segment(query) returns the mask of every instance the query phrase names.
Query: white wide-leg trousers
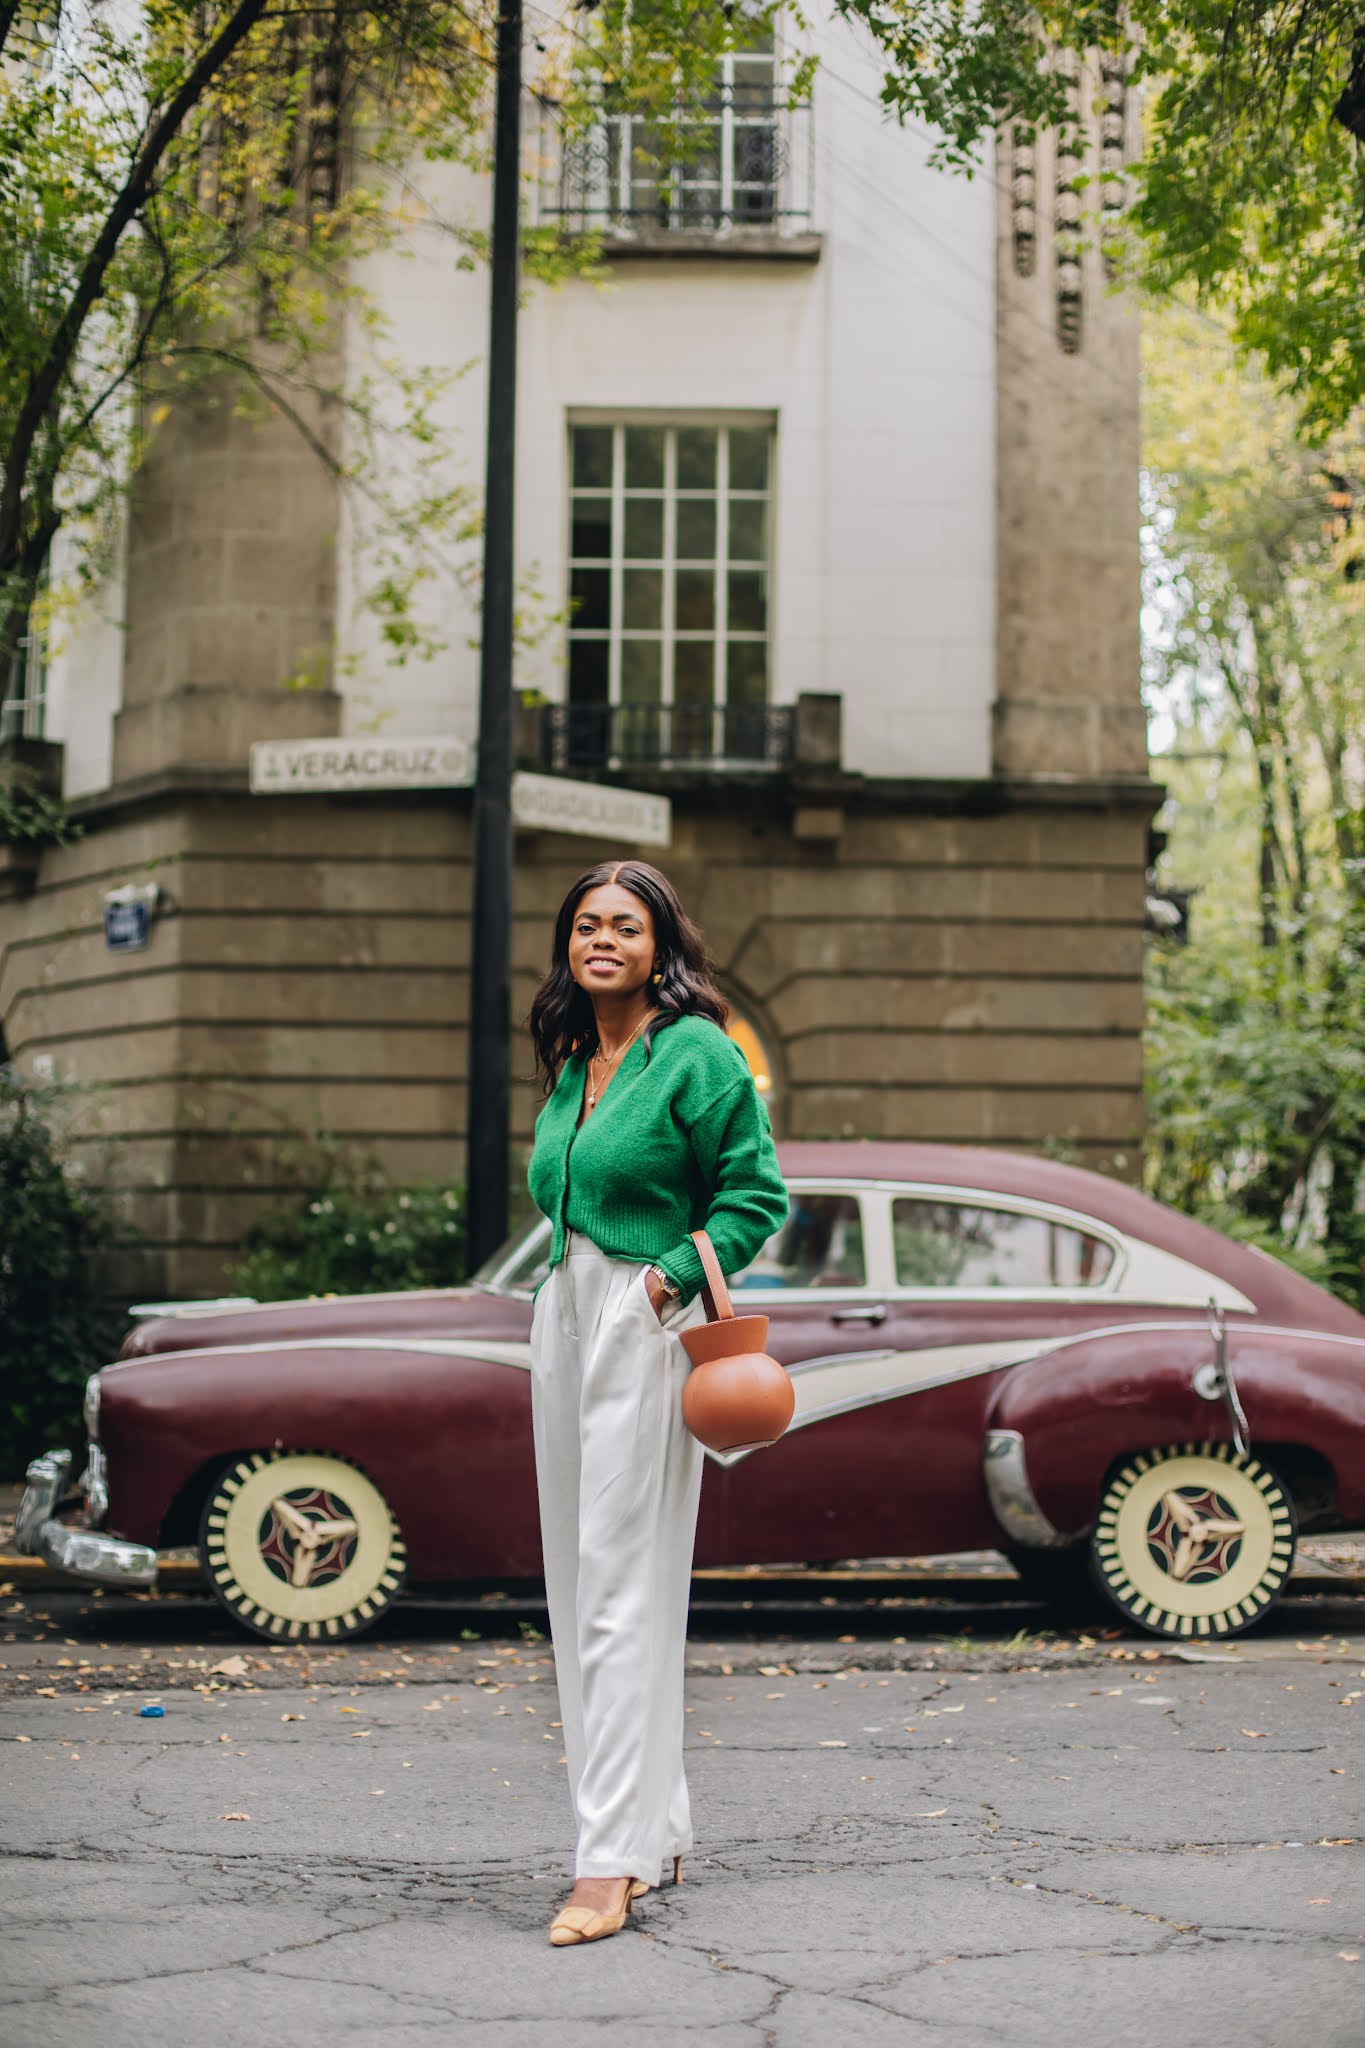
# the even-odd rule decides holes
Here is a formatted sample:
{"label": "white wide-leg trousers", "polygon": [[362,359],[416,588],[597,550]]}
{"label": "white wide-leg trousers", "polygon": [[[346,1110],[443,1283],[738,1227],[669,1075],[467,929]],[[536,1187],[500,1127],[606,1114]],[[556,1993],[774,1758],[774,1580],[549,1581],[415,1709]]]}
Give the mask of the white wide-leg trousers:
{"label": "white wide-leg trousers", "polygon": [[644,1265],[610,1259],[575,1232],[564,1257],[537,1294],[531,1336],[534,1436],[547,1593],[570,1786],[578,1829],[576,1876],[658,1879],[664,1861],[691,1848],[690,1810],[682,1757],[684,1646],[703,1453],[682,1422],[681,1395],[689,1364],[677,1331],[705,1318],[700,1299],[662,1326],[647,1296]]}

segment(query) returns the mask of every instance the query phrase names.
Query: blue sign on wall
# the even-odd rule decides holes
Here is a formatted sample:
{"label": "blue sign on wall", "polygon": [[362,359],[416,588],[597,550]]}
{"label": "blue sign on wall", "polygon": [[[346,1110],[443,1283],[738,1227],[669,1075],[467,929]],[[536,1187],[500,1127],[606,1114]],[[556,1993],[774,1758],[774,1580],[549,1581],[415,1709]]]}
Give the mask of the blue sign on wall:
{"label": "blue sign on wall", "polygon": [[148,946],[151,924],[151,907],[144,903],[113,902],[105,905],[105,934],[107,950],[140,950]]}

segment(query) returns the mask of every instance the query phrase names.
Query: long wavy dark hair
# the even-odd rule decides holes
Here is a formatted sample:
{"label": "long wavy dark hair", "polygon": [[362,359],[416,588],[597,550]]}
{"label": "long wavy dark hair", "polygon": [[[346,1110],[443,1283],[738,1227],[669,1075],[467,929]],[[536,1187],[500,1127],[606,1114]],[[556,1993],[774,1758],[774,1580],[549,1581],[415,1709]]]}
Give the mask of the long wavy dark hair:
{"label": "long wavy dark hair", "polygon": [[655,1009],[642,1034],[647,1056],[654,1034],[681,1015],[702,1015],[724,1027],[730,1012],[714,983],[714,966],[698,928],[684,911],[672,885],[660,871],[644,861],[629,860],[602,862],[581,875],[569,890],[556,917],[551,965],[532,1002],[528,1021],[547,1096],[553,1089],[565,1061],[576,1051],[591,1056],[599,1043],[591,997],[573,978],[568,961],[569,942],[578,908],[586,893],[614,882],[636,896],[652,916],[660,983],[646,985]]}

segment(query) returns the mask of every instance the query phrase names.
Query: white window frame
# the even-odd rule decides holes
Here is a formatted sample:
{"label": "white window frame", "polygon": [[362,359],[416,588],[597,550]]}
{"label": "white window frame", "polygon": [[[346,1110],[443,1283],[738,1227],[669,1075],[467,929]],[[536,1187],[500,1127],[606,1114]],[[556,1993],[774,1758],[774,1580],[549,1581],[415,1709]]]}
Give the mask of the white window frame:
{"label": "white window frame", "polygon": [[[764,187],[769,199],[766,218],[749,224],[772,228],[781,217],[782,186],[779,102],[779,54],[775,42],[769,52],[726,52],[721,58],[716,90],[721,105],[710,111],[703,101],[683,114],[678,125],[694,130],[718,129],[719,175],[715,208],[695,208],[695,218],[688,218],[685,202],[689,189],[686,163],[674,164],[654,182],[661,188],[667,178],[668,229],[682,232],[693,226],[709,233],[747,224],[734,218],[736,140],[745,128],[767,124],[773,132],[771,174]],[[634,153],[636,129],[646,132],[656,123],[647,116],[627,112],[603,115],[603,127],[616,136],[615,194],[611,194],[610,148],[603,177],[602,209],[615,227],[633,229],[651,225],[633,205],[635,191]],[[755,69],[760,59],[766,60],[768,101],[762,117],[735,115],[736,61]],[[744,181],[746,189],[752,189],[752,181]]]}
{"label": "white window frame", "polygon": [[19,689],[0,704],[0,740],[17,736],[39,740],[45,735],[48,692],[49,666],[46,637],[42,630],[34,627],[30,615],[30,623],[22,641],[22,660],[19,672]]}
{"label": "white window frame", "polygon": [[[570,610],[566,644],[606,640],[608,648],[608,708],[622,706],[622,641],[631,638],[654,639],[653,632],[624,625],[624,606],[626,485],[624,435],[631,426],[665,430],[662,557],[657,565],[662,578],[661,622],[659,632],[661,675],[659,709],[673,712],[676,647],[711,639],[714,644],[711,710],[713,736],[725,733],[725,714],[729,704],[729,643],[731,639],[765,647],[765,706],[774,704],[775,608],[775,512],[779,422],[773,412],[602,411],[574,410],[567,415],[566,582],[571,605],[574,568],[602,568],[603,558],[576,557],[573,552],[573,515],[576,496],[603,496],[601,489],[574,490],[573,433],[578,427],[611,427],[613,434],[611,498],[612,550],[609,560],[609,622],[606,628],[576,628]],[[715,554],[712,561],[714,622],[710,632],[676,629],[674,575],[677,565],[677,434],[692,427],[718,431]],[[766,630],[733,632],[729,625],[729,431],[765,430],[770,438],[766,493],[746,492],[741,497],[766,502],[766,558],[762,565],[741,562],[742,569],[760,567],[766,578]],[[715,747],[712,755],[723,757],[724,747]]]}
{"label": "white window frame", "polygon": [[[597,226],[615,239],[696,234],[723,240],[732,233],[787,237],[810,232],[814,202],[813,107],[809,98],[792,105],[787,98],[785,36],[777,23],[771,50],[733,51],[720,58],[710,107],[705,93],[679,103],[675,116],[680,125],[717,129],[719,159],[711,209],[683,214],[689,166],[685,160],[650,180],[644,163],[642,183],[662,196],[660,214],[649,207],[634,211],[635,183],[633,158],[638,132],[658,125],[654,116],[613,100],[607,87],[599,85],[600,109],[595,125],[567,140],[559,132],[559,111],[551,102],[543,105],[538,219],[568,221],[577,232]],[[755,127],[770,131],[770,164],[763,180],[737,178],[737,154],[744,132]],[[760,217],[735,217],[737,187],[766,194],[767,203]],[[756,105],[747,97],[758,65],[764,65],[763,99]]]}

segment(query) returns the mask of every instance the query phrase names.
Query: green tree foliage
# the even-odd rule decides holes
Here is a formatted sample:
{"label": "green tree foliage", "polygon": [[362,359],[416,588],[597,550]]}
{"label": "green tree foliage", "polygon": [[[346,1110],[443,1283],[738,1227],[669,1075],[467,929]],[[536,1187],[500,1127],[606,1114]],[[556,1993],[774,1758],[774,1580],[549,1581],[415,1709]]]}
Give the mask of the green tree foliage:
{"label": "green tree foliage", "polygon": [[1170,758],[1158,767],[1171,786],[1170,879],[1198,885],[1190,947],[1154,949],[1149,1027],[1151,1170],[1157,1193],[1295,1255],[1365,1306],[1362,1174],[1365,1146],[1365,587],[1356,572],[1365,538],[1347,478],[1359,471],[1361,451],[1345,436],[1319,450],[1304,444],[1292,404],[1236,359],[1226,337],[1196,312],[1177,307],[1149,321],[1147,394],[1149,553],[1147,580],[1154,692],[1177,729]]}
{"label": "green tree foliage", "polygon": [[[267,7],[266,0],[145,0],[136,8],[101,0],[0,0],[0,566],[0,664],[13,664],[59,529],[73,530],[92,574],[111,535],[121,493],[147,433],[189,392],[211,392],[218,403],[268,408],[293,420],[324,462],[362,487],[374,477],[365,436],[379,430],[381,407],[374,386],[343,376],[336,326],[343,307],[382,341],[383,320],[348,280],[350,260],[396,234],[404,219],[400,167],[415,154],[474,153],[489,52],[482,28],[445,0],[348,0],[316,13]],[[446,481],[418,465],[416,487],[389,508],[401,540],[456,529],[469,511]],[[385,382],[386,414],[419,450],[428,444],[437,375],[393,367]],[[338,407],[349,414],[348,449],[338,429]]]}
{"label": "green tree foliage", "polygon": [[992,136],[1002,125],[1055,126],[1067,117],[1067,80],[1056,51],[1097,49],[1123,64],[1147,105],[1143,152],[1133,171],[1134,261],[1148,284],[1162,291],[1188,287],[1225,317],[1240,347],[1257,353],[1273,378],[1296,392],[1305,424],[1317,433],[1341,426],[1365,392],[1365,272],[1360,261],[1365,199],[1365,24],[1354,0],[1066,0],[1038,6],[1010,0],[839,0],[841,13],[866,24],[887,56],[882,98],[899,118],[927,123],[940,160],[969,171],[988,160]]}
{"label": "green tree foliage", "polygon": [[0,1474],[20,1475],[27,1459],[49,1444],[69,1443],[85,1377],[115,1356],[125,1319],[98,1290],[115,1239],[112,1226],[97,1197],[73,1174],[60,1138],[62,1092],[26,1082],[11,1067],[0,1067]]}
{"label": "green tree foliage", "polygon": [[[0,699],[4,698],[30,618],[44,613],[43,578],[59,530],[72,535],[82,574],[95,576],[108,558],[122,494],[147,438],[185,400],[284,415],[343,482],[379,546],[369,601],[395,660],[431,649],[412,604],[418,584],[451,573],[449,548],[474,541],[481,521],[477,499],[458,482],[436,405],[458,368],[403,363],[381,309],[360,285],[355,260],[424,226],[447,234],[454,262],[473,265],[487,253],[484,222],[438,218],[418,176],[423,162],[486,163],[497,8],[446,0],[336,0],[314,11],[259,0],[0,0],[0,537]],[[713,76],[717,55],[772,23],[776,0],[742,11],[685,9],[678,0],[644,0],[628,25],[620,0],[607,0],[590,28],[546,29],[538,44],[542,96],[558,101],[566,130],[592,118],[604,80],[669,106]],[[553,282],[590,264],[591,249],[534,229],[524,239],[528,275]]]}

